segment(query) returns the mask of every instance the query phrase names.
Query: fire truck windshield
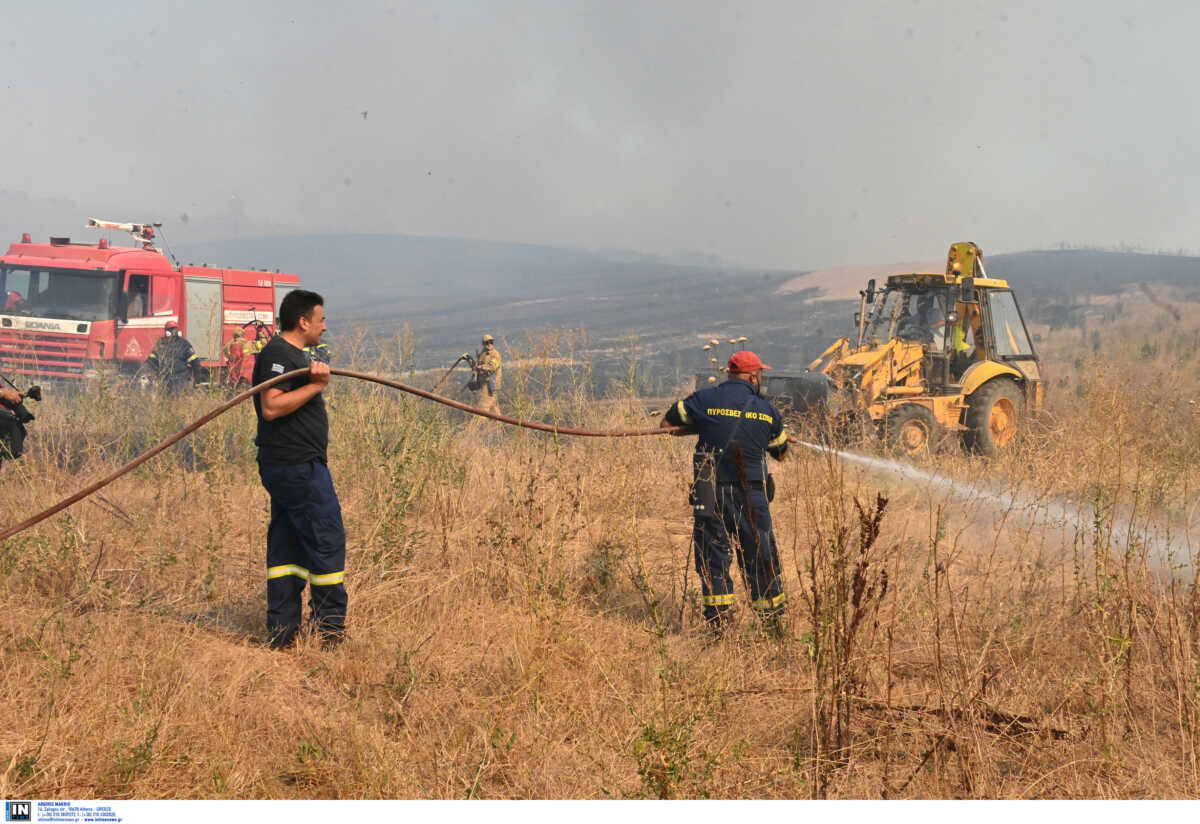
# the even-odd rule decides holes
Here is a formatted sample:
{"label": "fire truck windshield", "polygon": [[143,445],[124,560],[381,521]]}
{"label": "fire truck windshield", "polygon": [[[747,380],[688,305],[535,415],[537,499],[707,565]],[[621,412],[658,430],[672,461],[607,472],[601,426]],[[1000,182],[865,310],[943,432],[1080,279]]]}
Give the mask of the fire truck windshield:
{"label": "fire truck windshield", "polygon": [[0,313],[4,314],[89,321],[110,319],[115,316],[119,291],[118,273],[112,272],[84,272],[70,270],[0,266]]}

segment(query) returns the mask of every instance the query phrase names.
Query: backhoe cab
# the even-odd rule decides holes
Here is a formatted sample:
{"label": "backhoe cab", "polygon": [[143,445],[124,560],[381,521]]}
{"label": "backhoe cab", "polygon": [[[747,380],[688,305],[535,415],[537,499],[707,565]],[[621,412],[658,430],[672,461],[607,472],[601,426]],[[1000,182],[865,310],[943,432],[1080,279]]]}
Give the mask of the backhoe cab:
{"label": "backhoe cab", "polygon": [[874,279],[862,293],[856,339],[841,337],[808,367],[811,378],[821,374],[829,380],[827,408],[840,422],[870,421],[891,450],[910,456],[932,451],[948,433],[960,433],[968,449],[992,456],[1009,446],[1026,425],[1026,417],[1041,412],[1043,397],[1041,364],[1031,342],[1014,295],[1006,281],[986,276],[982,251],[972,242],[951,245],[944,274],[915,273],[890,276],[882,290],[876,290]]}

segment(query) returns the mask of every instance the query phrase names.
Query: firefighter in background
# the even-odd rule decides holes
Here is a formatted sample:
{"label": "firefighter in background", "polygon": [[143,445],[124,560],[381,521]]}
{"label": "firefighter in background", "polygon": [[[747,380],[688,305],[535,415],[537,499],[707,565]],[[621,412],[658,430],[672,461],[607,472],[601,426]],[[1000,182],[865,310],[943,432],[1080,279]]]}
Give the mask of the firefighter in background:
{"label": "firefighter in background", "polygon": [[255,320],[253,324],[255,328],[254,338],[246,340],[243,349],[243,357],[239,381],[244,380],[246,384],[252,383],[252,377],[257,357],[272,337],[272,331],[261,321]]}
{"label": "firefighter in background", "polygon": [[744,581],[748,586],[752,606],[767,631],[781,634],[785,600],[781,580],[781,568],[769,508],[774,486],[766,467],[766,454],[782,461],[789,445],[780,412],[761,395],[763,364],[756,354],[748,350],[734,353],[727,364],[728,381],[697,391],[670,408],[659,426],[686,426],[684,433],[699,435],[693,459],[694,479],[691,496],[694,512],[693,541],[696,568],[702,583],[702,600],[705,620],[719,635],[725,628],[735,601],[731,568],[734,553],[737,557]]}
{"label": "firefighter in background", "polygon": [[263,322],[254,320],[255,332],[255,338],[247,343],[246,350],[247,354],[256,355],[260,352],[270,340],[272,336],[271,330]]}
{"label": "firefighter in background", "polygon": [[181,334],[177,323],[173,320],[166,323],[163,337],[156,343],[145,364],[145,368],[170,392],[180,391],[190,383],[194,384],[203,378],[204,368],[192,345]]}
{"label": "firefighter in background", "polygon": [[6,386],[0,386],[0,465],[4,460],[21,456],[25,434],[24,427],[18,417],[16,411],[24,399],[22,394],[16,390]]}
{"label": "firefighter in background", "polygon": [[329,345],[323,342],[321,343],[307,347],[305,350],[313,360],[330,365],[331,359]]}
{"label": "firefighter in background", "polygon": [[238,385],[242,374],[243,364],[246,355],[245,351],[246,343],[244,330],[240,328],[234,328],[231,339],[224,347],[224,354],[227,367],[226,381],[229,386],[234,387]]}
{"label": "firefighter in background", "polygon": [[482,349],[477,356],[472,379],[468,385],[476,394],[476,407],[485,411],[499,412],[497,396],[502,382],[502,358],[495,346],[494,337],[486,333],[482,339]]}
{"label": "firefighter in background", "polygon": [[33,421],[36,417],[23,405],[26,398],[37,401],[42,401],[41,388],[37,386],[29,387],[24,393],[16,389],[5,375],[0,372],[0,378],[3,382],[0,386],[0,465],[5,460],[19,458],[23,453],[26,430],[25,425]]}

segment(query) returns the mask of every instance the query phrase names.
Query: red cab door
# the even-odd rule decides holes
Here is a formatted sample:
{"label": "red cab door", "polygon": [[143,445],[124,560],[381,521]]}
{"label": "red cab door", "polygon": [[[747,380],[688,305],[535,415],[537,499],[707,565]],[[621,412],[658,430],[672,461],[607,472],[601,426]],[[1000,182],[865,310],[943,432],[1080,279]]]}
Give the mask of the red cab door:
{"label": "red cab door", "polygon": [[177,286],[179,279],[168,274],[145,272],[129,271],[124,273],[120,316],[117,320],[117,328],[115,352],[118,360],[124,365],[133,366],[144,362],[163,333],[166,322],[172,320],[179,322]]}

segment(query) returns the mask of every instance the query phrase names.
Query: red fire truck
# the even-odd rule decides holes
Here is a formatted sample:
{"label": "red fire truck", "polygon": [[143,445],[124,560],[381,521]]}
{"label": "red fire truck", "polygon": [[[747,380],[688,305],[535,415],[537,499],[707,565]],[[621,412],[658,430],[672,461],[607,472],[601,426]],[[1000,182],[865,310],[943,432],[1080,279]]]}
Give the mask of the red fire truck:
{"label": "red fire truck", "polygon": [[6,370],[40,378],[81,379],[102,364],[111,364],[123,371],[133,371],[146,359],[169,321],[176,321],[207,367],[223,366],[223,347],[235,330],[257,322],[275,327],[275,312],[284,293],[299,287],[299,276],[265,271],[226,269],[192,265],[174,266],[154,245],[154,225],[89,220],[89,227],[130,232],[140,245],[133,247],[110,246],[104,238],[95,244],[73,243],[67,238],[51,237],[48,243],[33,243],[27,233],[0,258],[0,361]]}

